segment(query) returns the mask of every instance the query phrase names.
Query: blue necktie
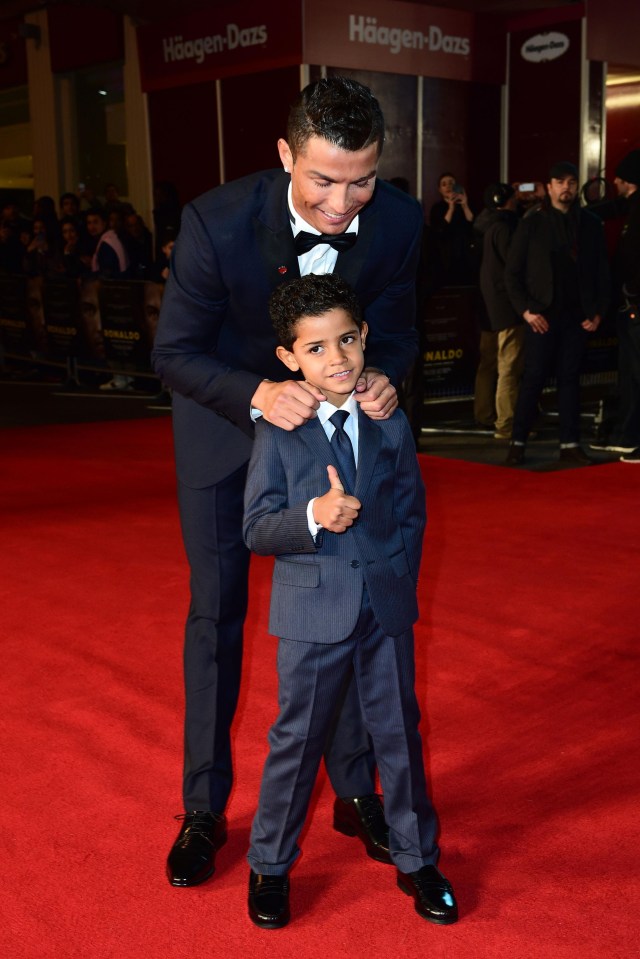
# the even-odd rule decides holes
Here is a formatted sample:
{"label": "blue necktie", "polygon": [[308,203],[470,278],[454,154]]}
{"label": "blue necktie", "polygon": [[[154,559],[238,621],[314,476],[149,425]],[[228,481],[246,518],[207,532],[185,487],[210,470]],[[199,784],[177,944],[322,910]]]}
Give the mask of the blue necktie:
{"label": "blue necktie", "polygon": [[352,443],[344,428],[345,421],[350,414],[343,410],[338,410],[328,419],[335,428],[330,442],[337,461],[335,465],[342,480],[345,491],[352,493],[355,487],[356,475],[356,465]]}

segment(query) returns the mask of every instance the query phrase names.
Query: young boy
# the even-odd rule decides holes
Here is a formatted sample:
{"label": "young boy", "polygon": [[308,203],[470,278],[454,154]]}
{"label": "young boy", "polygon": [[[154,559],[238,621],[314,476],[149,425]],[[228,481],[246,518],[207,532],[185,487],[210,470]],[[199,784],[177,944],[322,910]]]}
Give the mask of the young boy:
{"label": "young boy", "polygon": [[438,872],[437,819],[427,794],[414,684],[413,625],[418,616],[416,589],[425,519],[425,496],[410,429],[404,414],[398,410],[387,420],[374,421],[361,413],[352,393],[364,367],[364,348],[367,331],[354,293],[337,275],[308,275],[277,288],[271,299],[270,313],[279,341],[276,353],[289,370],[298,372],[326,396],[314,419],[290,432],[259,421],[246,485],[244,531],[246,544],[258,554],[275,555],[269,628],[278,637],[279,715],[269,734],[270,751],[264,768],[258,809],[252,827],[250,849],[249,916],[262,928],[280,928],[289,921],[289,871],[299,853],[298,842],[333,714],[353,672],[368,731],[372,737],[384,796],[391,859],[398,869],[398,886],[415,899],[415,909],[426,919],[443,925],[457,921],[457,905],[449,882]]}

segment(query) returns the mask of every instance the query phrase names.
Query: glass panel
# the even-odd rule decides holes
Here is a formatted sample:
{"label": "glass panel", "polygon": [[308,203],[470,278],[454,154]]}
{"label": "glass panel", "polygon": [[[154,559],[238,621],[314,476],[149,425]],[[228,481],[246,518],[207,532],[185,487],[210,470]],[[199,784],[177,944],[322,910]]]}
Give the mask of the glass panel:
{"label": "glass panel", "polygon": [[16,202],[24,215],[30,215],[33,201],[33,165],[31,148],[28,88],[25,86],[0,90],[0,204]]}
{"label": "glass panel", "polygon": [[109,184],[114,184],[120,199],[126,199],[128,191],[124,113],[124,88],[122,63],[100,66],[75,73],[76,123],[78,142],[78,165],[80,181],[85,184],[86,188],[103,201],[105,194],[105,187]]}

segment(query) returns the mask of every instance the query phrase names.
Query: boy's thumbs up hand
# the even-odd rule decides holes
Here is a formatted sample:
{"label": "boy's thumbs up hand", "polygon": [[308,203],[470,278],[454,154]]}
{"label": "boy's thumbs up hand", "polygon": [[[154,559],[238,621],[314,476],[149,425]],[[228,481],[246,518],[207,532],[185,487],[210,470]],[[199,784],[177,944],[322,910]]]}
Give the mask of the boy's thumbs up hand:
{"label": "boy's thumbs up hand", "polygon": [[338,473],[336,469],[333,465],[328,465],[327,470],[330,487],[344,493],[344,488],[342,484]]}
{"label": "boy's thumbs up hand", "polygon": [[361,507],[360,501],[353,496],[346,494],[337,471],[333,465],[327,465],[327,471],[330,488],[327,493],[317,498],[313,505],[313,512],[315,523],[335,533],[342,533],[353,524]]}

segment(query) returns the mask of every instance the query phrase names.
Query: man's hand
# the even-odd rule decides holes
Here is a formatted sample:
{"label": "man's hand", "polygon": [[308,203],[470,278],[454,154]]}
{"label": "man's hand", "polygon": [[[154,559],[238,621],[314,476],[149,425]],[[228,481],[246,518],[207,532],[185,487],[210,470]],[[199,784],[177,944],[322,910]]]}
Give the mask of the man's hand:
{"label": "man's hand", "polygon": [[267,421],[283,429],[290,431],[300,426],[313,417],[320,404],[326,397],[318,389],[303,381],[295,381],[273,382],[265,380],[258,387],[251,401],[252,408],[258,409]]}
{"label": "man's hand", "polygon": [[352,526],[362,505],[359,500],[353,496],[346,494],[334,466],[328,465],[327,470],[330,487],[329,491],[314,501],[313,506],[313,516],[316,523],[329,531],[336,533],[344,533],[348,527]]}
{"label": "man's hand", "polygon": [[582,328],[589,332],[595,332],[598,328],[600,324],[601,320],[601,315],[595,315],[591,320],[587,318],[581,324]]}
{"label": "man's hand", "polygon": [[374,369],[365,369],[356,384],[354,397],[366,414],[373,419],[388,419],[397,407],[398,403],[397,393],[395,388],[384,373]]}
{"label": "man's hand", "polygon": [[549,324],[543,315],[531,313],[528,309],[523,314],[523,318],[535,332],[543,334],[549,330]]}

